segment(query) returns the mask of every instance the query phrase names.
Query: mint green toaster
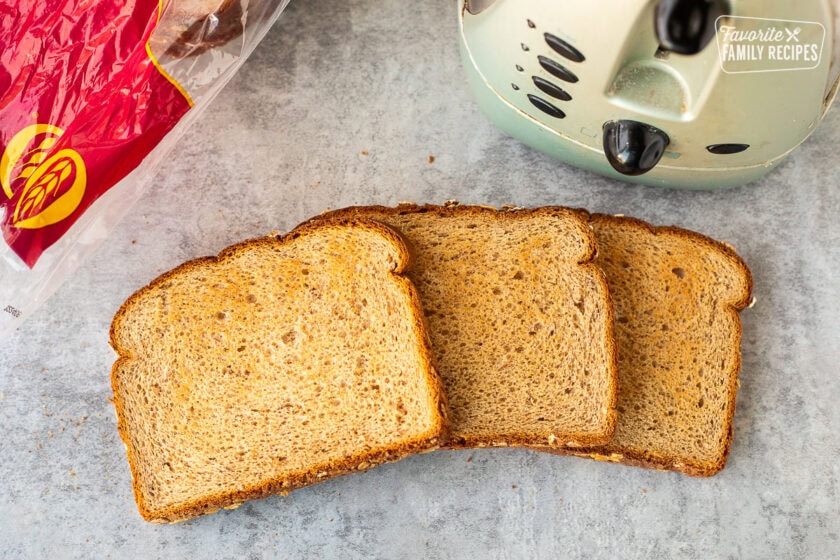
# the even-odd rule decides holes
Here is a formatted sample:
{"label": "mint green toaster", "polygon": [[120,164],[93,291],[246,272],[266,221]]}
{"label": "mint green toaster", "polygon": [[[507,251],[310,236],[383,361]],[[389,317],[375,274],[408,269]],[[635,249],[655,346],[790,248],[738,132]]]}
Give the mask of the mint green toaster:
{"label": "mint green toaster", "polygon": [[667,187],[714,189],[750,183],[766,174],[812,133],[829,108],[838,88],[838,0],[586,0],[461,0],[459,12],[462,55],[468,80],[481,109],[505,132],[533,147],[576,166],[622,180]]}

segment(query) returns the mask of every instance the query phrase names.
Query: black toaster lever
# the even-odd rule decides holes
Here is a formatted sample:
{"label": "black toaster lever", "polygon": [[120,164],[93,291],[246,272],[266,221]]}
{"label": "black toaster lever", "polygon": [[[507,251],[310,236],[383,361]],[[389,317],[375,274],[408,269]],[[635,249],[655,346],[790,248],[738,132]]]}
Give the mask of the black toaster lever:
{"label": "black toaster lever", "polygon": [[661,0],[656,7],[654,22],[656,34],[662,48],[679,54],[690,55],[696,54],[703,50],[713,37],[715,32],[715,20],[719,17],[728,13],[724,0]]}

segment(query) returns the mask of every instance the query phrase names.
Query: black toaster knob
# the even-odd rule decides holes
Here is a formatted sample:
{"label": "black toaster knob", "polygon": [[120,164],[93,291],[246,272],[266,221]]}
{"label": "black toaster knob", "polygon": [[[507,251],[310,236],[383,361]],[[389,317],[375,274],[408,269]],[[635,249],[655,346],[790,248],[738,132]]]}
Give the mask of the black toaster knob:
{"label": "black toaster knob", "polygon": [[614,169],[625,175],[634,176],[643,174],[655,167],[661,158],[670,140],[667,134],[661,130],[648,124],[630,120],[608,121],[603,125],[603,145],[606,157]]}
{"label": "black toaster knob", "polygon": [[662,48],[679,54],[691,55],[701,52],[715,35],[715,20],[722,15],[726,15],[728,11],[723,0],[661,0],[655,9],[655,30]]}

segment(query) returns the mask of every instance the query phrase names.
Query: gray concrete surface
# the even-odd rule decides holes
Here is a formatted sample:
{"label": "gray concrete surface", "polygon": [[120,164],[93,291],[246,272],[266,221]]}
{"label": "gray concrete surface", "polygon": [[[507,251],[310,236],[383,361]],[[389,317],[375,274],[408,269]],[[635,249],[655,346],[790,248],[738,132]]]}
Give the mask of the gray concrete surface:
{"label": "gray concrete surface", "polygon": [[[0,361],[0,554],[4,558],[508,558],[836,558],[840,552],[840,374],[840,176],[840,112],[836,108],[813,136],[783,166],[758,184],[725,192],[676,192],[628,186],[565,166],[527,148],[497,131],[476,109],[461,77],[454,0],[421,2],[297,0],[163,168],[147,194],[113,236],[56,295],[3,344]],[[730,462],[722,474],[707,480],[517,450],[453,451],[432,453],[174,526],[156,526],[141,521],[133,500],[128,469],[110,402],[108,327],[116,308],[135,289],[186,259],[215,253],[231,243],[272,230],[286,230],[320,210],[354,204],[452,199],[486,204],[573,205],[696,229],[734,244],[753,269],[758,306],[744,313],[743,366]]]}

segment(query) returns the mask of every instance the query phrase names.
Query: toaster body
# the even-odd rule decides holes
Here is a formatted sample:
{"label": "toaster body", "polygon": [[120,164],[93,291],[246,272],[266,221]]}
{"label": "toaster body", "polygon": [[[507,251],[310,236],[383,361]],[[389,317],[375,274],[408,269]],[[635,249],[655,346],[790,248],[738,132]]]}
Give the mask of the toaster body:
{"label": "toaster body", "polygon": [[[754,181],[767,173],[811,134],[826,112],[837,90],[835,10],[831,0],[788,1],[784,0],[701,1],[605,0],[474,0],[471,6],[462,0],[459,11],[462,54],[468,81],[481,109],[503,130],[527,144],[571,164],[626,181],[669,187],[712,189],[735,186]],[[686,21],[668,21],[675,11],[692,8],[693,4],[716,5],[717,13],[677,14]],[[705,36],[692,32],[705,25]]]}

